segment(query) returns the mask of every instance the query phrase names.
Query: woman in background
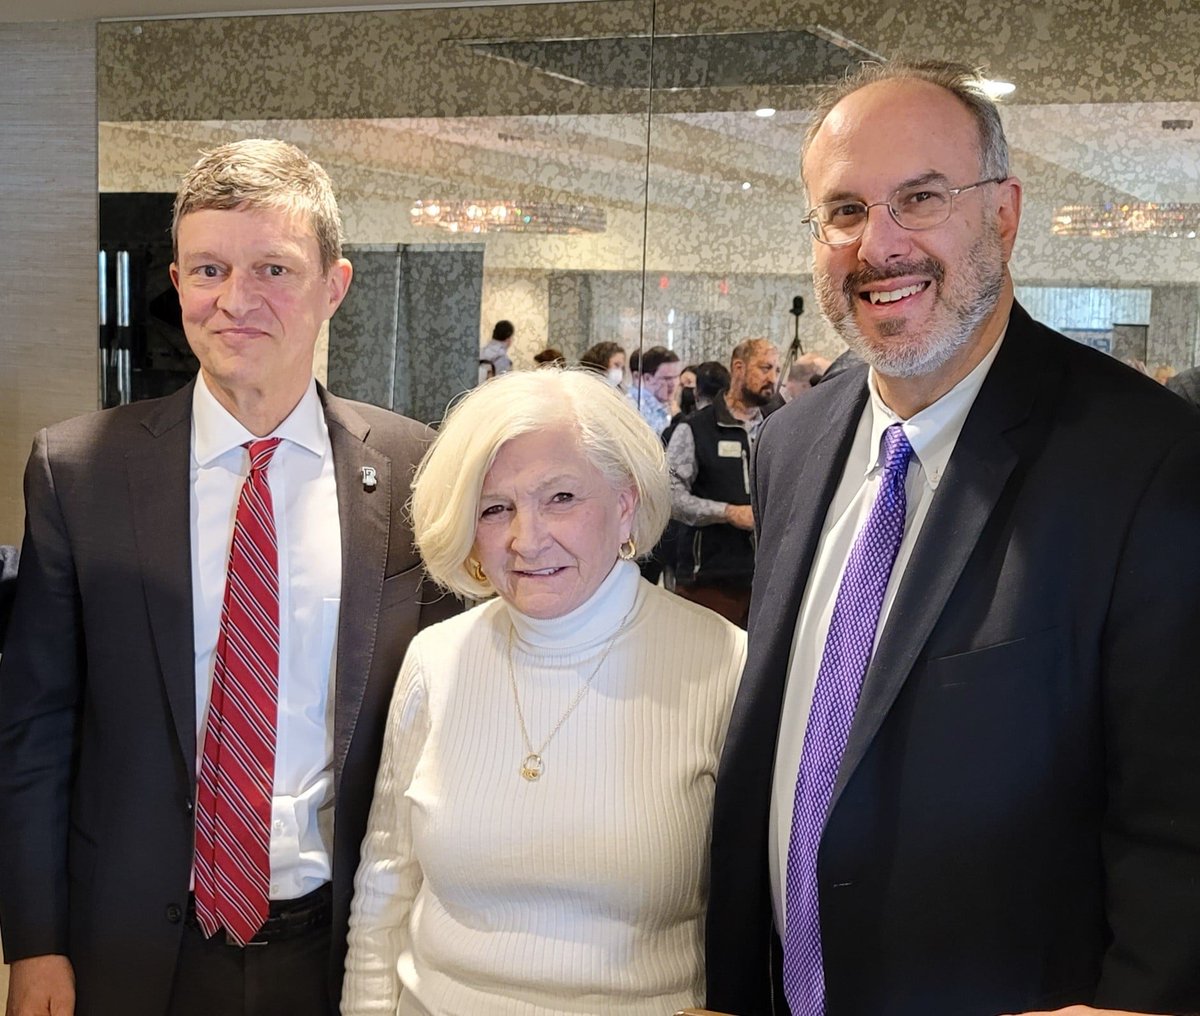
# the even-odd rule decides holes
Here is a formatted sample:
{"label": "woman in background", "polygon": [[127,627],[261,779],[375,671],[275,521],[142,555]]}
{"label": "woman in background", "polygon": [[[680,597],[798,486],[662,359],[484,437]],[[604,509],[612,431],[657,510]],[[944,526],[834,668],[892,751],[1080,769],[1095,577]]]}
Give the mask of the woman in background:
{"label": "woman in background", "polygon": [[617,343],[608,341],[595,344],[583,353],[580,360],[580,365],[599,372],[605,376],[611,386],[624,389],[626,358],[625,350]]}
{"label": "woman in background", "polygon": [[474,391],[452,410],[414,480],[414,532],[430,573],[439,583],[467,598],[496,597],[414,638],[398,679],[353,903],[343,1014],[592,1014],[661,1016],[702,1000],[702,944],[711,807],[716,768],[745,649],[743,632],[716,615],[641,580],[635,561],[639,547],[653,547],[670,513],[662,444],[623,397],[590,372],[550,369],[505,375]]}

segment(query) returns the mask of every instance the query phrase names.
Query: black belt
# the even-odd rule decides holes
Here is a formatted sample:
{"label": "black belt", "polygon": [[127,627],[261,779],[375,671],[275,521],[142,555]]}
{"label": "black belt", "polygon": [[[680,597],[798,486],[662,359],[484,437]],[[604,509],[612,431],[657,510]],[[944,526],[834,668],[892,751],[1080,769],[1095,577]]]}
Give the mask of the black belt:
{"label": "black belt", "polygon": [[[325,883],[317,889],[297,899],[270,901],[268,918],[248,945],[262,945],[294,938],[312,929],[332,924],[332,888],[330,883]],[[187,913],[187,922],[194,927],[199,927],[195,912],[194,894],[189,894]],[[226,939],[228,944],[237,945],[227,934]]]}

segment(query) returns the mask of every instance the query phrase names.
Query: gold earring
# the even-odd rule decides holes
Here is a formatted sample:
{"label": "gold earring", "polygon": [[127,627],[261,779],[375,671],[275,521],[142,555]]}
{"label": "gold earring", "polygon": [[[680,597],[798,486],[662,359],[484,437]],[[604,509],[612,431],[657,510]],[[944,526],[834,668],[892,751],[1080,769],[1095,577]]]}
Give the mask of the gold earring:
{"label": "gold earring", "polygon": [[468,569],[470,574],[474,580],[480,583],[484,583],[487,579],[482,567],[481,562],[473,558],[468,558]]}
{"label": "gold earring", "polygon": [[629,561],[635,559],[637,551],[636,545],[632,537],[628,537],[620,546],[618,551],[618,555],[621,560]]}

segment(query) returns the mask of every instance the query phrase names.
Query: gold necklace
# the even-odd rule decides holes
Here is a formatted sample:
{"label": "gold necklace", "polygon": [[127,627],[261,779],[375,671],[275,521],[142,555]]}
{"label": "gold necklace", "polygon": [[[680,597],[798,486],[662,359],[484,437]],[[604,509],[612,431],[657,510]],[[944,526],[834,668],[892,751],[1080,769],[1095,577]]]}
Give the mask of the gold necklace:
{"label": "gold necklace", "polygon": [[513,643],[515,626],[510,622],[507,645],[508,675],[513,695],[522,736],[527,753],[521,764],[520,773],[525,780],[532,782],[537,780],[543,775],[545,768],[542,754],[552,740],[586,695],[617,640],[623,631],[636,605],[636,600],[605,648],[598,663],[548,735],[535,751],[533,747],[520,701],[515,675],[513,656]]}

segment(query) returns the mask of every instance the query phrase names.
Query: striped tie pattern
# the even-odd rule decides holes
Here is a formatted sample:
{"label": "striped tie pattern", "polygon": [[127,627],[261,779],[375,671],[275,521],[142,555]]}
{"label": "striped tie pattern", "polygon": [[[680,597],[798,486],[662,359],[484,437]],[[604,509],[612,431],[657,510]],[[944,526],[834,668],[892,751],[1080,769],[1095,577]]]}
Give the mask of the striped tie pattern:
{"label": "striped tie pattern", "polygon": [[199,770],[196,814],[195,901],[197,920],[207,937],[223,926],[229,938],[243,946],[253,938],[269,915],[270,829],[274,772],[279,656],[278,557],[272,499],[266,474],[280,438],[249,442],[250,472],[243,485],[236,510],[203,751]]}
{"label": "striped tie pattern", "polygon": [[825,986],[819,908],[818,853],[832,794],[873,648],[884,597],[904,531],[906,519],[905,479],[912,449],[899,423],[886,428],[883,437],[883,474],[877,497],[863,526],[856,537],[842,575],[821,660],[804,738],[795,796],[787,864],[783,977],[786,997],[792,1016],[825,1016]]}

